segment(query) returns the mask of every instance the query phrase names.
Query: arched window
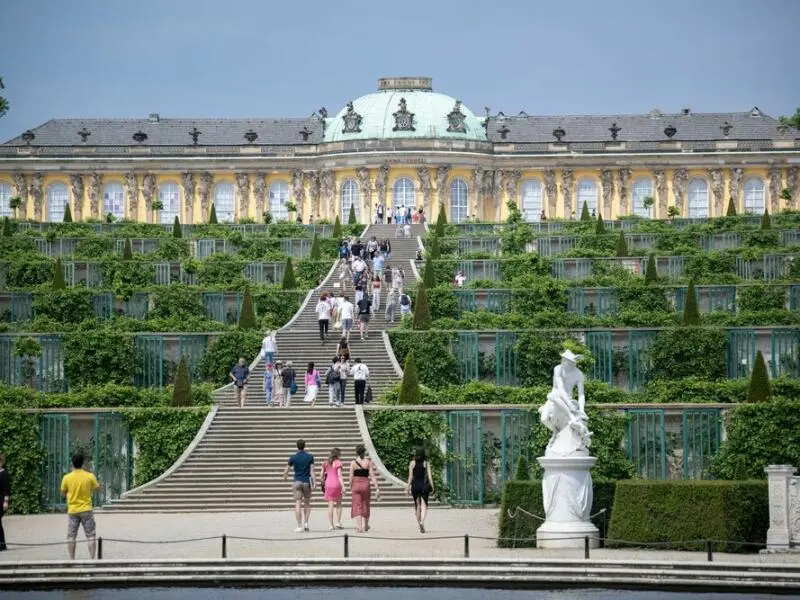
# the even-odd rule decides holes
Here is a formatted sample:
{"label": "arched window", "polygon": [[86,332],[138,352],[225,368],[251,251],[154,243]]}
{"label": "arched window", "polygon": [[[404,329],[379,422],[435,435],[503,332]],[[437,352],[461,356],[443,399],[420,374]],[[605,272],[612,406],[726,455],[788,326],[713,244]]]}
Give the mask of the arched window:
{"label": "arched window", "polygon": [[172,224],[176,216],[179,216],[180,206],[180,195],[179,186],[175,183],[162,183],[159,188],[159,199],[163,206],[159,215],[160,224]]}
{"label": "arched window", "polygon": [[453,179],[450,184],[450,217],[452,223],[460,223],[466,221],[468,214],[468,185],[461,179]]}
{"label": "arched window", "polygon": [[709,202],[708,191],[708,184],[704,179],[696,178],[690,181],[688,185],[688,218],[704,218],[708,217],[708,206]]}
{"label": "arched window", "polygon": [[103,217],[111,213],[118,221],[125,217],[125,208],[124,204],[125,196],[123,186],[119,183],[109,183],[104,186],[103,191]]}
{"label": "arched window", "polygon": [[744,188],[744,209],[746,213],[763,213],[765,209],[765,188],[763,180],[759,177],[751,177],[745,181]]}
{"label": "arched window", "polygon": [[215,185],[214,194],[214,205],[217,218],[219,222],[233,222],[234,218],[235,203],[234,198],[234,185],[230,182],[222,182]]}
{"label": "arched window", "polygon": [[360,194],[357,182],[353,179],[348,179],[342,183],[340,194],[341,206],[341,214],[340,218],[342,223],[348,223],[351,205],[355,213],[356,221],[360,223]]}
{"label": "arched window", "polygon": [[402,207],[402,208],[415,207],[416,205],[415,189],[413,181],[409,178],[402,177],[396,180],[393,185],[393,201],[395,210]]}
{"label": "arched window", "polygon": [[598,195],[598,191],[596,183],[590,179],[583,179],[578,182],[577,197],[577,205],[576,209],[579,216],[583,208],[584,202],[588,207],[590,214],[597,215]]}
{"label": "arched window", "polygon": [[652,204],[648,209],[644,205],[644,198],[653,196],[653,190],[652,181],[648,179],[642,178],[634,181],[632,188],[632,209],[634,215],[642,217],[652,217]]}
{"label": "arched window", "polygon": [[13,213],[10,207],[10,199],[12,195],[10,184],[0,183],[0,217],[12,217]]}
{"label": "arched window", "polygon": [[288,219],[288,212],[285,205],[289,198],[289,185],[284,181],[275,181],[270,184],[269,191],[269,211],[275,221]]}
{"label": "arched window", "polygon": [[69,202],[69,191],[67,185],[63,183],[53,183],[47,189],[46,197],[47,199],[47,217],[49,222],[62,222],[63,220],[65,209]]}
{"label": "arched window", "polygon": [[530,222],[536,222],[540,221],[541,215],[543,209],[542,190],[542,184],[536,180],[528,180],[523,183],[522,188],[522,198],[521,205],[524,220]]}

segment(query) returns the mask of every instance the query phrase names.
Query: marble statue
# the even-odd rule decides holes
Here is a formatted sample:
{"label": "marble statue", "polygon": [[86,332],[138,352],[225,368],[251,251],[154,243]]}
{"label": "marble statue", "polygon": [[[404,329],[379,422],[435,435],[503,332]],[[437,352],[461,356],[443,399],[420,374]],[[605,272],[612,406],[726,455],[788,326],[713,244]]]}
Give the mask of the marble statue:
{"label": "marble statue", "polygon": [[[537,531],[537,548],[582,548],[587,537],[591,547],[599,546],[599,530],[589,521],[593,499],[592,482],[590,471],[597,459],[589,455],[592,434],[588,427],[588,419],[585,412],[584,374],[576,366],[581,357],[566,349],[561,355],[561,363],[554,368],[552,389],[548,394],[545,404],[539,408],[541,422],[552,431],[552,435],[543,457],[539,457],[538,461],[544,470],[542,485],[546,520]],[[573,397],[577,389],[577,400]]]}

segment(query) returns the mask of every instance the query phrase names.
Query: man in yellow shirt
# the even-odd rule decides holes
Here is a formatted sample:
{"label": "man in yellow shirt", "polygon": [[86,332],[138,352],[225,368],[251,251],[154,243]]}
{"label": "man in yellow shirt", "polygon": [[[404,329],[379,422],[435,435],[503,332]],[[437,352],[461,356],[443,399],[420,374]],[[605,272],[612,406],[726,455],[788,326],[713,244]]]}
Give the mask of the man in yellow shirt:
{"label": "man in yellow shirt", "polygon": [[82,454],[75,454],[72,458],[73,471],[62,478],[61,491],[67,500],[68,524],[68,553],[71,560],[75,560],[76,540],[79,527],[82,525],[87,539],[90,558],[95,559],[96,545],[95,539],[96,527],[92,509],[92,493],[100,486],[94,474],[83,470],[84,458]]}

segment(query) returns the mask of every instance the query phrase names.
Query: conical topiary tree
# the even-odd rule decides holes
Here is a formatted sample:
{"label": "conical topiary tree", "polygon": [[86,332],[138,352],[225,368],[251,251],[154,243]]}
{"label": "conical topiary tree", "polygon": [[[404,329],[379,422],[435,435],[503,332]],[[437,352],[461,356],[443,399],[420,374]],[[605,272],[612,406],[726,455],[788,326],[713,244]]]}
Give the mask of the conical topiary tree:
{"label": "conical topiary tree", "polygon": [[287,290],[291,289],[295,289],[297,286],[293,265],[291,257],[287,258],[282,284],[282,289]]}
{"label": "conical topiary tree", "polygon": [[218,222],[214,203],[212,202],[210,206],[209,219],[209,224],[217,224]]}
{"label": "conical topiary tree", "polygon": [[435,232],[435,237],[442,237],[445,235],[445,231],[447,223],[446,213],[444,205],[440,203],[439,210],[436,223]]}
{"label": "conical topiary tree", "polygon": [[5,237],[10,237],[12,234],[11,226],[9,218],[7,216],[3,218],[2,236]]}
{"label": "conical topiary tree", "polygon": [[336,215],[333,230],[333,238],[338,242],[342,237],[342,230],[341,221],[339,215]]}
{"label": "conical topiary tree", "polygon": [[623,231],[620,231],[616,246],[616,257],[627,257],[629,256],[627,244]]}
{"label": "conical topiary tree", "polygon": [[733,197],[729,197],[729,202],[727,207],[726,216],[729,217],[733,217],[737,216],[736,207]]}
{"label": "conical topiary tree", "polygon": [[766,402],[771,398],[771,389],[766,364],[761,350],[757,351],[754,367],[749,382],[747,401],[749,403]]}
{"label": "conical topiary tree", "polygon": [[645,282],[649,284],[657,282],[658,277],[657,272],[655,256],[652,254],[650,254],[647,262],[645,276]]}
{"label": "conical topiary tree", "polygon": [[313,239],[310,252],[310,259],[316,261],[321,260],[321,253],[320,242],[316,233],[315,232]]}
{"label": "conical topiary tree", "polygon": [[404,369],[399,398],[399,404],[408,405],[417,405],[421,404],[421,391],[419,386],[417,370],[413,353],[413,349],[407,353]]}
{"label": "conical topiary tree", "polygon": [[348,218],[348,225],[355,225],[357,224],[357,220],[355,211],[354,204],[351,204],[350,206]]}
{"label": "conical topiary tree", "polygon": [[524,455],[520,455],[516,464],[514,475],[514,480],[519,481],[527,481],[531,479],[531,473],[529,461],[527,459]]}
{"label": "conical topiary tree", "polygon": [[132,245],[130,238],[126,238],[123,248],[122,256],[122,260],[127,261],[133,260]]}
{"label": "conical topiary tree", "polygon": [[436,284],[435,272],[432,258],[429,254],[425,262],[423,276],[423,286],[428,289],[434,288]]}
{"label": "conical topiary tree", "polygon": [[63,272],[62,268],[61,259],[57,258],[54,264],[53,268],[52,289],[57,290],[62,290],[67,288],[66,283]]}
{"label": "conical topiary tree", "polygon": [[257,325],[254,304],[252,294],[249,286],[246,286],[243,297],[241,309],[239,317],[238,326],[241,329],[255,329]]}
{"label": "conical topiary tree", "polygon": [[690,281],[686,297],[682,321],[684,326],[696,326],[700,325],[700,319],[694,283]]}
{"label": "conical topiary tree", "polygon": [[431,327],[431,319],[427,296],[427,292],[424,283],[418,286],[415,300],[415,304],[413,308],[413,314],[412,329],[417,330],[429,330]]}
{"label": "conical topiary tree", "polygon": [[761,230],[770,230],[771,228],[771,219],[769,213],[767,209],[766,208],[762,217],[761,226]]}
{"label": "conical topiary tree", "polygon": [[178,364],[176,371],[171,401],[171,406],[180,407],[191,406],[192,402],[191,382],[189,370],[184,356],[182,355]]}
{"label": "conical topiary tree", "polygon": [[429,256],[431,259],[436,260],[441,257],[441,252],[439,240],[439,236],[433,236],[430,243]]}
{"label": "conical topiary tree", "polygon": [[595,230],[595,235],[602,235],[606,233],[606,230],[603,219],[601,214],[598,213]]}
{"label": "conical topiary tree", "polygon": [[63,222],[66,223],[72,223],[73,221],[71,210],[69,202],[68,201],[65,205],[63,217]]}
{"label": "conical topiary tree", "polygon": [[182,230],[180,222],[178,216],[176,215],[174,219],[173,228],[173,237],[176,238],[182,238]]}
{"label": "conical topiary tree", "polygon": [[585,222],[591,221],[591,215],[586,201],[584,201],[581,212],[580,221]]}

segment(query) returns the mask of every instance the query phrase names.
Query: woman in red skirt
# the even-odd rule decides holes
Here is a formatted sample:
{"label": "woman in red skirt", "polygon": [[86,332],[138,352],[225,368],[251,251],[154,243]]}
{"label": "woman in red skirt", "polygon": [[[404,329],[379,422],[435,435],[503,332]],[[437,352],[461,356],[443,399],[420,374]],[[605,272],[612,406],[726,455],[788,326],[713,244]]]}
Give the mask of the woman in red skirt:
{"label": "woman in red skirt", "polygon": [[376,500],[380,500],[380,493],[373,463],[370,459],[365,458],[366,449],[363,444],[358,444],[355,450],[357,458],[350,465],[350,476],[349,483],[352,495],[351,504],[351,518],[356,519],[357,533],[363,533],[369,530],[370,509],[371,497],[371,484],[374,484],[376,492]]}

